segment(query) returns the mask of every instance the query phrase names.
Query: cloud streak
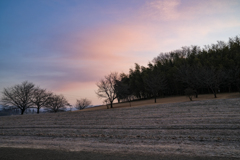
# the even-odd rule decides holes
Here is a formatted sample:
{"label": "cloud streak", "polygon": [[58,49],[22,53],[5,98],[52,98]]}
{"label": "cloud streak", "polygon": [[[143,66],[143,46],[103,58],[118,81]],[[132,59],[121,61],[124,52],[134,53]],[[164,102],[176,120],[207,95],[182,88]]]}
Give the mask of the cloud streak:
{"label": "cloud streak", "polygon": [[[65,85],[69,86],[69,82],[73,83],[76,82],[95,81],[104,75],[110,73],[111,71],[128,72],[128,70],[135,62],[145,65],[155,56],[162,51],[169,51],[172,49],[177,49],[185,45],[191,45],[193,37],[197,38],[196,43],[202,40],[215,30],[223,30],[227,28],[231,28],[235,26],[239,26],[239,21],[235,21],[227,20],[229,23],[222,22],[217,19],[196,19],[207,13],[211,15],[219,14],[219,10],[212,10],[213,5],[219,9],[225,6],[224,13],[229,13],[231,6],[236,3],[227,3],[222,0],[220,4],[215,1],[211,1],[203,3],[197,2],[185,6],[180,0],[166,1],[154,0],[156,1],[149,1],[143,6],[137,10],[135,16],[131,16],[123,21],[99,25],[91,28],[72,32],[64,36],[64,39],[59,40],[55,40],[56,45],[54,47],[58,46],[58,50],[61,56],[57,59],[66,67],[60,67],[66,74],[62,81],[66,82]],[[150,16],[149,20],[145,15]],[[179,21],[183,21],[183,23],[179,23]],[[180,43],[178,39],[182,39]],[[201,41],[200,45],[204,45]],[[80,76],[76,76],[78,72]],[[66,66],[73,66],[70,68]],[[174,48],[171,46],[177,46]],[[64,87],[67,91],[67,87]],[[143,17],[147,19],[142,19]]]}

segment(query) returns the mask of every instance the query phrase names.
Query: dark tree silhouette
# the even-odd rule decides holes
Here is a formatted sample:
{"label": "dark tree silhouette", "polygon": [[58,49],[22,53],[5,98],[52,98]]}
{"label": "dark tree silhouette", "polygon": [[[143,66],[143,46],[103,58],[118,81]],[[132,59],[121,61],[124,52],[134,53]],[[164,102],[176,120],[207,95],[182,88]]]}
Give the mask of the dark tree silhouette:
{"label": "dark tree silhouette", "polygon": [[165,89],[167,84],[166,83],[164,76],[159,72],[155,71],[151,71],[151,73],[147,74],[144,79],[144,81],[146,89],[147,90],[152,94],[154,98],[154,102],[156,103],[156,100],[159,92],[164,90]]}
{"label": "dark tree silhouette", "polygon": [[25,81],[21,84],[19,84],[9,88],[4,88],[4,91],[2,92],[3,96],[1,100],[4,106],[7,107],[18,108],[21,110],[21,114],[22,116],[27,108],[33,107],[32,98],[34,90],[34,84],[27,81]]}
{"label": "dark tree silhouette", "polygon": [[215,98],[217,98],[217,93],[220,87],[220,85],[222,85],[223,84],[225,79],[227,78],[225,72],[221,70],[217,70],[216,68],[210,67],[203,67],[201,72],[202,76],[200,77],[202,77],[201,81],[206,87],[210,88],[213,93]]}
{"label": "dark tree silhouette", "polygon": [[117,98],[120,100],[124,101],[128,101],[130,105],[131,108],[131,102],[134,98],[134,97],[130,88],[129,84],[127,84],[122,81],[117,80],[115,86],[116,91],[117,95]]}
{"label": "dark tree silhouette", "polygon": [[187,87],[192,88],[195,92],[195,97],[198,98],[198,89],[200,89],[203,85],[201,81],[201,76],[203,75],[199,74],[202,72],[200,72],[201,68],[197,66],[195,66],[183,65],[179,67],[178,70],[177,75],[176,73],[176,78],[183,83],[187,85]]}
{"label": "dark tree silhouette", "polygon": [[228,70],[227,73],[227,79],[229,90],[230,93],[231,91],[231,85],[233,84],[238,90],[240,93],[240,67],[237,66],[233,68]]}

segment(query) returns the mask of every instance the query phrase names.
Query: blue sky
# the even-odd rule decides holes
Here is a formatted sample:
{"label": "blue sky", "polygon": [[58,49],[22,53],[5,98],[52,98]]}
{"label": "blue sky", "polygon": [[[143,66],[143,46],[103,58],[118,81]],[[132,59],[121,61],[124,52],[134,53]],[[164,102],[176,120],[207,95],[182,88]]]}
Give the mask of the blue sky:
{"label": "blue sky", "polygon": [[85,98],[91,99],[94,105],[101,104],[102,100],[97,98],[95,92],[97,89],[96,82],[111,72],[123,72],[128,73],[129,69],[136,63],[144,66],[160,53],[178,49],[184,46],[197,45],[201,46],[215,43],[219,40],[228,41],[228,38],[233,37],[240,34],[240,0],[201,0],[203,1],[194,0],[99,0],[0,0],[0,91],[7,87],[17,84],[27,80],[56,93],[65,95],[71,104],[75,103],[76,99]]}

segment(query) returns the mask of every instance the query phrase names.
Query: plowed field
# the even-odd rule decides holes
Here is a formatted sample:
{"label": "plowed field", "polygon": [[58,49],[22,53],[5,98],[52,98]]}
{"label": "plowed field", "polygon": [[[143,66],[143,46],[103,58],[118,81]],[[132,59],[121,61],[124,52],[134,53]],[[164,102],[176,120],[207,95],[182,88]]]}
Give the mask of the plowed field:
{"label": "plowed field", "polygon": [[142,154],[186,156],[240,158],[240,98],[234,98],[230,99],[210,99],[210,100],[151,105],[138,107],[120,108],[100,110],[92,110],[81,112],[50,113],[37,115],[31,115],[0,117],[0,147],[22,148],[43,149],[49,149],[75,152],[90,152],[107,153],[136,154],[140,155]]}

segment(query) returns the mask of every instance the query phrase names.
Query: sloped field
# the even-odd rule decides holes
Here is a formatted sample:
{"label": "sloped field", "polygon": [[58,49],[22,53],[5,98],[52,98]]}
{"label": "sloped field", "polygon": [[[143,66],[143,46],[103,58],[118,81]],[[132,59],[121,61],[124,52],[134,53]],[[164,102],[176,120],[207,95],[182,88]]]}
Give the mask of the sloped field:
{"label": "sloped field", "polygon": [[187,155],[207,156],[228,157],[240,158],[240,98],[222,99],[164,104],[127,108],[118,108],[106,110],[102,110],[78,112],[72,112],[52,114],[28,115],[20,116],[0,117],[0,147],[34,148],[43,149],[52,149],[72,151],[92,151],[112,153],[118,152],[125,153],[136,153]]}

